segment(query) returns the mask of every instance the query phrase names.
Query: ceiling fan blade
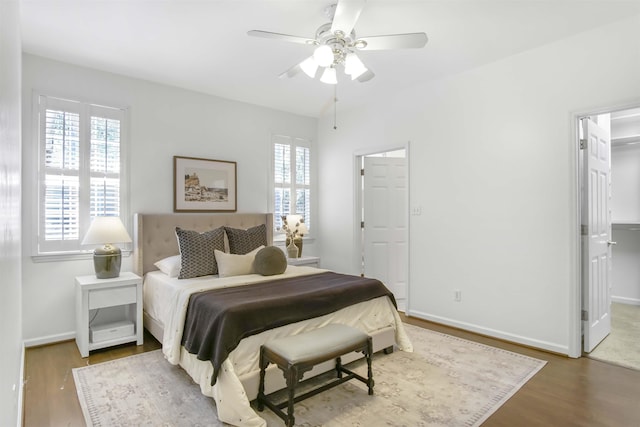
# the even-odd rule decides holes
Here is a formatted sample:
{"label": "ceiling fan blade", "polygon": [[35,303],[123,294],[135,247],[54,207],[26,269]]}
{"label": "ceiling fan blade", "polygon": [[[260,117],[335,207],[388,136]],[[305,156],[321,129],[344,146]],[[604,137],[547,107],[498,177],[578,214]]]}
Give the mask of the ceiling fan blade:
{"label": "ceiling fan blade", "polygon": [[357,49],[360,50],[383,50],[409,48],[421,48],[425,46],[428,40],[426,33],[409,33],[407,34],[386,35],[380,36],[375,36],[359,38],[356,42],[356,47],[360,41],[366,42],[366,46]]}
{"label": "ceiling fan blade", "polygon": [[350,34],[354,27],[367,0],[339,0],[336,7],[332,23],[331,30],[332,33],[339,31],[346,35]]}
{"label": "ceiling fan blade", "polygon": [[298,74],[302,71],[300,64],[296,64],[284,72],[279,75],[279,78],[286,78],[284,77],[292,78]]}
{"label": "ceiling fan blade", "polygon": [[312,45],[318,43],[313,39],[283,34],[264,31],[258,30],[252,30],[247,32],[249,36],[280,40],[283,41],[302,44]]}
{"label": "ceiling fan blade", "polygon": [[356,80],[363,83],[368,81],[372,79],[375,75],[369,68],[366,72],[359,76]]}

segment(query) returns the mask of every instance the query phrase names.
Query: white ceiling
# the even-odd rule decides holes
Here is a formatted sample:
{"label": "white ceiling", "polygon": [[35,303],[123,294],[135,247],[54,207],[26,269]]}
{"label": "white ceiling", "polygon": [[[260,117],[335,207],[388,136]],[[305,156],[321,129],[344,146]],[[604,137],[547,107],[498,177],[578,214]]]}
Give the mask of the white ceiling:
{"label": "white ceiling", "polygon": [[[310,55],[313,47],[247,36],[247,30],[257,29],[313,38],[317,28],[328,21],[323,11],[333,0],[22,0],[22,39],[25,52],[75,64],[313,117],[323,114],[333,99],[333,87],[300,74],[290,79],[278,79],[281,73]],[[339,108],[358,106],[370,96],[379,97],[421,81],[437,78],[494,61],[640,12],[640,1],[522,0],[441,0],[433,1],[369,0],[355,27],[358,36],[419,32],[426,32],[430,40],[424,49],[360,52],[360,58],[377,74],[373,80],[363,83],[342,79],[338,85]]]}

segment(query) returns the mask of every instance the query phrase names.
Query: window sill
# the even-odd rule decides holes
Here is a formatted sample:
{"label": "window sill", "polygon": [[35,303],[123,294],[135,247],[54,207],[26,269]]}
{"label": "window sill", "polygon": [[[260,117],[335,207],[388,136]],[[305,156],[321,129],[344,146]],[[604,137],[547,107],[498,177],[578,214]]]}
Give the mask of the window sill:
{"label": "window sill", "polygon": [[[274,245],[283,244],[286,242],[286,237],[283,235],[273,236],[273,241]],[[314,237],[303,237],[303,242],[308,242],[312,243],[316,240],[315,239]]]}
{"label": "window sill", "polygon": [[[78,252],[50,253],[46,254],[32,255],[31,258],[34,263],[57,262],[63,261],[86,260],[93,258],[93,251],[80,251]],[[131,256],[131,250],[122,250],[122,256],[127,257]]]}

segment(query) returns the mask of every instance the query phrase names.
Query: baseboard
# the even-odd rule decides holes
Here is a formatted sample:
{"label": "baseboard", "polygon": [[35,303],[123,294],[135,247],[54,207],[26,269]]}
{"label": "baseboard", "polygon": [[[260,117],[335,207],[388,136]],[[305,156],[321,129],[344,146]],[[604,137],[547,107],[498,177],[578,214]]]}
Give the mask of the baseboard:
{"label": "baseboard", "polygon": [[501,331],[451,319],[414,310],[407,310],[407,315],[429,321],[449,326],[468,331],[518,344],[543,350],[563,355],[569,355],[569,351],[568,346],[558,344],[534,339]]}
{"label": "baseboard", "polygon": [[631,298],[621,297],[612,296],[611,298],[612,302],[624,304],[640,306],[640,299]]}
{"label": "baseboard", "polygon": [[63,341],[74,340],[76,336],[75,331],[65,333],[36,338],[24,340],[24,345],[26,348],[55,343]]}

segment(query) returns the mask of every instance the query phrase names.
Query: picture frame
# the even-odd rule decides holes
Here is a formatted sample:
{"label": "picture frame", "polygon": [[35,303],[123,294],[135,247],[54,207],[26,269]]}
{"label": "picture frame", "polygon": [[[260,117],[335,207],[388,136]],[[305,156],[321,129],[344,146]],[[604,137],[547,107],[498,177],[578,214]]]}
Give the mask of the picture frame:
{"label": "picture frame", "polygon": [[237,162],[189,157],[174,156],[174,212],[235,212],[237,208]]}

